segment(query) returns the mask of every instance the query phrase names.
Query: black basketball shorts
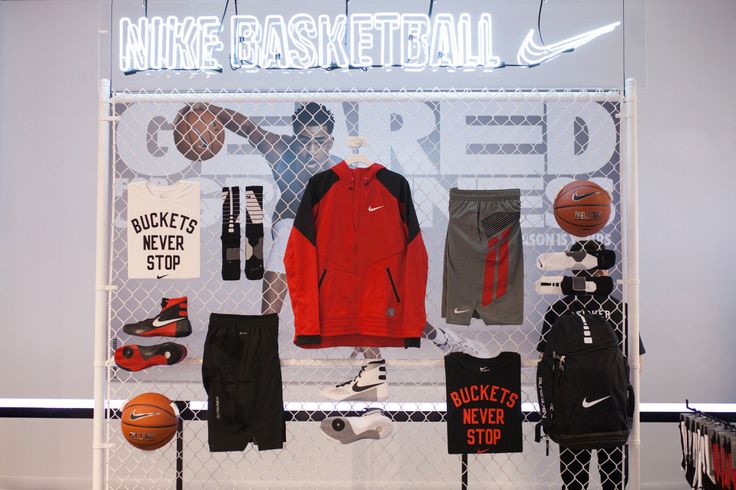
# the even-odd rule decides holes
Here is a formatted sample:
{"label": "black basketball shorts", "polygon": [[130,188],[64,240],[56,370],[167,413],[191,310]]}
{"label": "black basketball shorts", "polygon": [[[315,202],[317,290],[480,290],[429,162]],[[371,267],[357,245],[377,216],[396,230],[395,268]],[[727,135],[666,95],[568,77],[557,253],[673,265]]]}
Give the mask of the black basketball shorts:
{"label": "black basketball shorts", "polygon": [[285,421],[283,405],[281,368],[278,352],[278,316],[274,314],[259,316],[250,316],[212,313],[210,319],[204,350],[202,372],[204,387],[208,396],[208,439],[210,451],[243,451],[250,442],[257,445],[259,450],[281,449],[285,440]]}

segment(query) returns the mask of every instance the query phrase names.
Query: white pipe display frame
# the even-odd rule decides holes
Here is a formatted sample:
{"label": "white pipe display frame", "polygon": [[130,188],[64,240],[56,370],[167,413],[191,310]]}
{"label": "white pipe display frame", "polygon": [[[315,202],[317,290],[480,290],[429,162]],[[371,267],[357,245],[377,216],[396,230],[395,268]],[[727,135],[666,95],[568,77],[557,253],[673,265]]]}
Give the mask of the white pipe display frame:
{"label": "white pipe display frame", "polygon": [[637,140],[637,83],[632,77],[625,82],[625,113],[624,163],[621,167],[623,172],[622,178],[626,219],[623,244],[627,259],[626,276],[624,285],[628,306],[627,318],[628,322],[629,360],[631,381],[635,398],[634,422],[629,442],[631,467],[630,484],[633,489],[638,490],[640,486],[640,401],[640,364],[639,339],[640,335],[639,320],[639,246],[638,223],[638,163]]}
{"label": "white pipe display frame", "polygon": [[110,295],[108,254],[109,248],[110,159],[111,111],[111,85],[109,80],[104,79],[99,81],[98,122],[97,192],[96,227],[96,254],[94,355],[94,398],[93,421],[93,488],[102,489],[104,485],[106,454],[106,444],[104,434],[104,424],[106,415],[105,396],[107,377],[107,340],[108,316],[107,307]]}
{"label": "white pipe display frame", "polygon": [[[93,489],[100,490],[106,487],[108,469],[105,424],[108,409],[105,405],[108,368],[108,304],[114,287],[110,283],[111,212],[111,157],[114,149],[111,145],[112,126],[111,107],[117,103],[128,104],[138,102],[176,102],[186,98],[187,93],[112,93],[110,80],[100,80],[99,87],[98,122],[97,201],[94,365]],[[628,332],[631,379],[635,395],[635,411],[633,428],[630,440],[629,485],[634,490],[640,489],[640,433],[639,410],[640,391],[639,334],[639,279],[637,145],[636,133],[637,129],[636,80],[626,80],[622,109],[622,156],[621,171],[622,213],[625,218],[622,245],[626,260],[624,275],[624,297],[628,304]],[[355,101],[417,101],[464,100],[485,101],[501,100],[550,101],[575,100],[576,92],[566,90],[552,91],[493,91],[489,90],[467,91],[420,90],[416,91],[290,92],[290,101],[296,95],[303,99],[318,102],[342,102],[346,96]],[[283,102],[283,94],[272,92],[227,93],[191,93],[200,102],[232,103]],[[605,101],[622,94],[619,90],[591,91],[591,100]],[[321,361],[305,360],[302,364],[313,365]],[[284,359],[285,365],[300,361]]]}

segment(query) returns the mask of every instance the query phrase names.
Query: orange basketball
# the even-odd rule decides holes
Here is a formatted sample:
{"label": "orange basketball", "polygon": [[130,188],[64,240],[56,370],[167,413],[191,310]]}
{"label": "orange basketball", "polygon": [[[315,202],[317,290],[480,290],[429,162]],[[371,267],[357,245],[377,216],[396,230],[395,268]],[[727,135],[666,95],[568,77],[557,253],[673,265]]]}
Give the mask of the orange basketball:
{"label": "orange basketball", "polygon": [[174,133],[174,139],[177,149],[188,159],[194,161],[205,161],[215,156],[223,148],[225,137],[225,131],[223,126],[211,111],[205,110],[190,110],[182,115],[177,116]]}
{"label": "orange basketball", "polygon": [[610,194],[604,189],[594,182],[578,180],[565,185],[556,196],[554,203],[554,216],[561,229],[577,237],[585,237],[600,231],[607,223],[610,217],[612,200]]}
{"label": "orange basketball", "polygon": [[176,433],[178,422],[178,409],[166,396],[156,393],[144,393],[129,400],[123,409],[121,417],[121,429],[125,438],[131,445],[143,450],[152,450],[160,448],[169,442]]}

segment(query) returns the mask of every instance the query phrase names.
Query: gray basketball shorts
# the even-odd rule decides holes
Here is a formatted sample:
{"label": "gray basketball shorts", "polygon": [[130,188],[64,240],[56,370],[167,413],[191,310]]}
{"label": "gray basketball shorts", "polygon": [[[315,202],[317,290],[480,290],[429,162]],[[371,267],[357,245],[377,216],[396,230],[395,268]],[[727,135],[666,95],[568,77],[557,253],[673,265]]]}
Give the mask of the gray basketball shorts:
{"label": "gray basketball shorts", "polygon": [[523,303],[523,254],[520,224],[520,189],[496,190],[463,190],[451,188],[449,203],[449,220],[446,239],[443,276],[442,315],[449,324],[469,325],[472,318],[479,318],[487,324],[508,324],[515,325],[523,323],[524,310]]}

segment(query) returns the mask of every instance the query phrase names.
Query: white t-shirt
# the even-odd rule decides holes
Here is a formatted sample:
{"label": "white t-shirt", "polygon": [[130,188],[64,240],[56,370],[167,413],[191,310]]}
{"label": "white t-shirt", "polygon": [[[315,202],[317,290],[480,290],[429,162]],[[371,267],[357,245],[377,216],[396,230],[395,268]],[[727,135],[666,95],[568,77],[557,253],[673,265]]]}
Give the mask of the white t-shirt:
{"label": "white t-shirt", "polygon": [[180,181],[170,186],[159,186],[144,182],[134,182],[127,185],[128,199],[127,215],[128,219],[127,233],[128,245],[128,277],[135,279],[183,279],[198,278],[200,274],[200,186],[198,182],[188,181]]}

